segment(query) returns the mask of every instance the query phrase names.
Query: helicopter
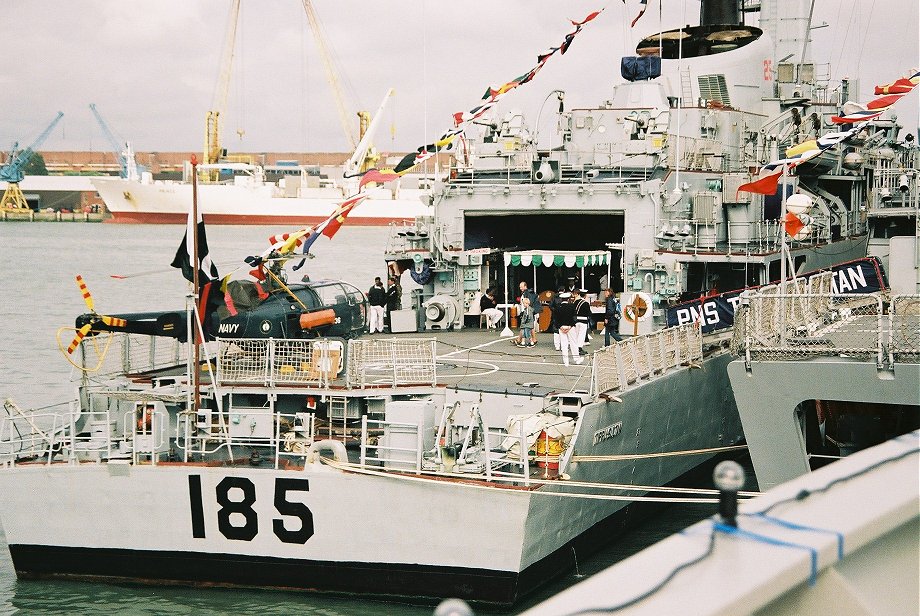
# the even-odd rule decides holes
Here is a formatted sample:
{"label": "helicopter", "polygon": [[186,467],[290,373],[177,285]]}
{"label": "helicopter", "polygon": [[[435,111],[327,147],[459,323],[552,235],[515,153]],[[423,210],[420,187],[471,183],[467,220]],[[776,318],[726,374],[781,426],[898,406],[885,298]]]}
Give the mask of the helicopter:
{"label": "helicopter", "polygon": [[[362,291],[350,284],[339,280],[305,280],[299,283],[285,284],[280,278],[273,278],[267,281],[229,280],[222,292],[219,281],[212,281],[202,287],[201,298],[202,328],[206,340],[252,338],[299,339],[325,337],[355,338],[365,332],[368,309],[367,299]],[[158,311],[102,315],[95,310],[94,301],[81,276],[77,276],[77,282],[89,311],[75,319],[76,336],[66,350],[71,355],[85,337],[108,331],[170,337],[183,342],[188,340],[186,310]]]}

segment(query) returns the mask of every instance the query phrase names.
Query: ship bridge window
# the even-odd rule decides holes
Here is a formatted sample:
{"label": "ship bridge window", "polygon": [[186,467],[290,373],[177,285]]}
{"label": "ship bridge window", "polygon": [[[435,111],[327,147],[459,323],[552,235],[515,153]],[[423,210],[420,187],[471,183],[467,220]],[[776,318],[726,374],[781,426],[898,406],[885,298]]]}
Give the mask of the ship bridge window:
{"label": "ship bridge window", "polygon": [[805,450],[809,455],[812,471],[831,462],[839,456],[845,456],[909,433],[920,427],[920,406],[906,403],[878,403],[844,400],[811,400],[800,402],[795,411],[804,439]]}
{"label": "ship bridge window", "polygon": [[870,233],[870,237],[874,238],[885,239],[896,237],[913,235],[915,232],[915,224],[912,220],[905,218],[876,218],[871,222]]}

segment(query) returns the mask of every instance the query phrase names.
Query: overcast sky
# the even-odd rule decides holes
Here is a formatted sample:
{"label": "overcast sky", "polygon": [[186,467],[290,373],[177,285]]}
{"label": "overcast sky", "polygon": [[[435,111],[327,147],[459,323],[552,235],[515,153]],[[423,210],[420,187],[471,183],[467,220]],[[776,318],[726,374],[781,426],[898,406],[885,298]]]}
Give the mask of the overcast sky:
{"label": "overcast sky", "polygon": [[[632,30],[628,24],[638,11],[637,0],[463,0],[314,0],[350,110],[375,110],[388,86],[397,90],[376,143],[383,152],[412,150],[450,126],[452,113],[473,108],[488,85],[504,83],[534,66],[536,55],[559,43],[572,28],[569,22],[607,5],[607,10],[583,30],[565,56],[554,56],[535,80],[505,97],[501,110],[520,108],[532,124],[549,91],[564,88],[568,106],[594,105],[608,98],[612,84],[619,82],[619,61],[645,36],[659,30],[658,0]],[[111,150],[87,105],[94,102],[115,134],[131,141],[137,151],[201,151],[205,112],[212,107],[231,0],[83,0],[76,2],[5,0],[0,35],[5,53],[0,78],[4,101],[0,108],[0,147],[8,149],[15,140],[26,146],[38,136],[60,110],[66,114],[40,150]],[[243,0],[229,99],[223,113],[223,145],[232,151],[344,151],[348,150],[330,88],[300,0]],[[860,74],[863,102],[870,97],[874,83],[890,81],[918,66],[918,0],[817,0],[813,23],[829,22],[830,27],[813,30],[814,62],[831,62],[833,77]],[[687,23],[698,23],[699,1],[664,0],[664,29],[677,26],[685,9]],[[913,92],[894,111],[916,132],[919,92]],[[552,117],[553,106],[548,104],[541,123]]]}

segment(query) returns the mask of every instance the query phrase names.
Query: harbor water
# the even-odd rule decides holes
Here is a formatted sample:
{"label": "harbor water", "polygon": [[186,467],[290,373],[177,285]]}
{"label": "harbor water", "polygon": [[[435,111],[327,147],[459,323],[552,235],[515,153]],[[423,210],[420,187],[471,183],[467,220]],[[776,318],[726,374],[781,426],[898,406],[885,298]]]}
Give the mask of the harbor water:
{"label": "harbor water", "polygon": [[[73,278],[81,273],[94,299],[99,314],[183,308],[189,287],[177,269],[169,267],[185,229],[176,225],[101,225],[38,223],[7,223],[0,226],[0,257],[4,295],[0,313],[6,330],[0,345],[0,399],[11,398],[23,408],[57,410],[75,395],[72,369],[58,347],[66,347],[73,335],[73,319],[87,310]],[[156,587],[61,581],[21,581],[16,578],[4,538],[0,536],[0,614],[291,614],[334,616],[400,614],[415,615],[432,614],[433,607],[333,596],[237,589]],[[312,247],[315,254],[295,275],[306,273],[314,280],[325,278],[343,279],[363,289],[369,288],[375,276],[386,277],[383,253],[388,234],[385,228],[351,227],[345,225],[332,241],[323,237]],[[711,506],[682,504],[650,517],[619,541],[595,555],[579,558],[578,570],[547,586],[507,613],[513,614],[712,513]],[[292,229],[270,227],[214,226],[207,228],[210,253],[222,276],[238,268],[242,274],[249,270],[242,258],[265,251],[270,235]]]}

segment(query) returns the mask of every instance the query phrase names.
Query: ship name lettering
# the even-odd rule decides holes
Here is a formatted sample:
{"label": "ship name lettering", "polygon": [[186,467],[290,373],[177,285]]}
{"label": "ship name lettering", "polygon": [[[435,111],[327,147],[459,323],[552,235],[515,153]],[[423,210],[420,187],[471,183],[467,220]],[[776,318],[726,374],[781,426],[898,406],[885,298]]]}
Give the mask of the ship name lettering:
{"label": "ship name lettering", "polygon": [[716,302],[706,302],[699,306],[689,306],[685,308],[681,308],[676,311],[678,325],[697,321],[704,325],[713,325],[719,323],[721,319],[718,312],[718,308]]}
{"label": "ship name lettering", "polygon": [[844,268],[834,273],[832,280],[832,293],[837,294],[851,292],[856,289],[868,287],[868,284],[864,272],[859,266]]}
{"label": "ship name lettering", "polygon": [[593,445],[595,446],[602,442],[618,436],[621,432],[622,428],[622,422],[617,422],[617,423],[607,426],[595,432],[593,436]]}

